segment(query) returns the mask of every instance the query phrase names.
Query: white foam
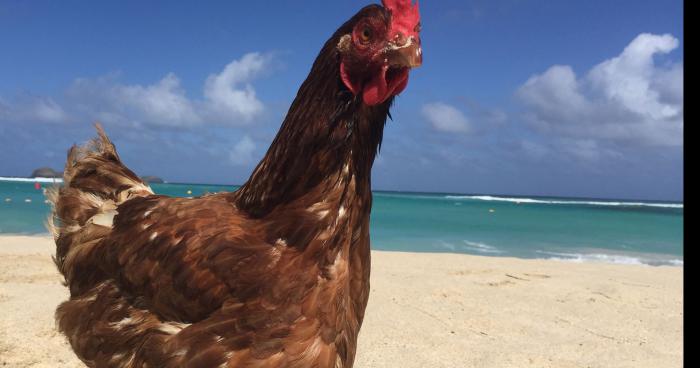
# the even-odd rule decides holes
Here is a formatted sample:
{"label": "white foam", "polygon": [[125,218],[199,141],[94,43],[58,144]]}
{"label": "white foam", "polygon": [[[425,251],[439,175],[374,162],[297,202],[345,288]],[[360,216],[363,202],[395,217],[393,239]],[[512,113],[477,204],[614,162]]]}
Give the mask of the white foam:
{"label": "white foam", "polygon": [[504,252],[495,247],[487,244],[482,243],[463,240],[465,246],[462,247],[465,249],[470,250],[482,253],[499,254]]}
{"label": "white foam", "polygon": [[58,178],[47,178],[43,177],[31,178],[6,177],[0,177],[0,181],[21,182],[27,182],[54,183],[62,183],[64,179]]}
{"label": "white foam", "polygon": [[605,201],[588,201],[566,200],[548,200],[528,198],[508,197],[502,197],[486,195],[470,196],[457,196],[449,195],[444,198],[455,200],[463,199],[490,201],[497,201],[518,203],[539,204],[557,204],[580,205],[605,206],[620,206],[643,207],[678,208],[684,208],[684,204],[668,203],[633,202]]}
{"label": "white foam", "polygon": [[463,244],[456,244],[442,240],[439,240],[435,245],[436,247],[448,250],[451,252],[465,253],[463,252],[471,253],[475,253],[473,252],[489,255],[503,254],[504,252],[493,246],[484,243],[468,241],[469,240],[462,240]]}
{"label": "white foam", "polygon": [[538,250],[537,253],[544,254],[546,259],[579,263],[592,262],[597,262],[617,264],[636,265],[647,265],[658,266],[662,265],[673,266],[683,266],[684,261],[679,259],[656,258],[652,256],[648,257],[617,254],[589,253],[590,254],[580,253],[570,253],[543,251]]}

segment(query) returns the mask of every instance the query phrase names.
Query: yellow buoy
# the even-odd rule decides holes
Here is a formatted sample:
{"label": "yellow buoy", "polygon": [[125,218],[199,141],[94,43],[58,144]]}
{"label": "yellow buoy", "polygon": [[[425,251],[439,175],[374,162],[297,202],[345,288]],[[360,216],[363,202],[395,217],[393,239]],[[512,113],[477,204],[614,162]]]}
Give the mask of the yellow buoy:
{"label": "yellow buoy", "polygon": [[187,194],[190,195],[192,194],[192,191],[191,190],[187,190]]}

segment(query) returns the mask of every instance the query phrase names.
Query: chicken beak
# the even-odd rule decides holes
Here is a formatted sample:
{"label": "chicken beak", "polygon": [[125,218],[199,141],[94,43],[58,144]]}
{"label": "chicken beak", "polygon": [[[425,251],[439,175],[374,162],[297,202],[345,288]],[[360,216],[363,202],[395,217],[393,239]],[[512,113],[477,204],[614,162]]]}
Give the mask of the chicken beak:
{"label": "chicken beak", "polygon": [[389,66],[394,67],[401,67],[414,68],[422,65],[422,51],[420,39],[412,36],[407,38],[403,43],[398,38],[394,41],[390,41],[384,52],[385,59]]}

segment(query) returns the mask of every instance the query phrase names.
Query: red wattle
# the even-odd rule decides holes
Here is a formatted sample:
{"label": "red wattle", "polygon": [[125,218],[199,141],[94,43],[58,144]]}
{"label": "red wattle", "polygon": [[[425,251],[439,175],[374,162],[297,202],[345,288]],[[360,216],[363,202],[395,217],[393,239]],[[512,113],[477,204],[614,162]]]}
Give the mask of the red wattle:
{"label": "red wattle", "polygon": [[363,102],[369,106],[374,106],[383,103],[391,96],[397,95],[403,91],[407,85],[408,81],[408,68],[396,71],[389,76],[390,80],[387,80],[387,74],[389,67],[385,66],[375,73],[370,80],[366,82],[363,87],[359,82],[353,81],[346,69],[345,63],[341,61],[340,70],[341,79],[346,87],[355,95],[362,93]]}
{"label": "red wattle", "polygon": [[387,90],[386,75],[387,68],[383,67],[377,74],[376,73],[365,86],[363,93],[363,100],[366,105],[373,106],[379,104],[384,101],[386,95]]}
{"label": "red wattle", "polygon": [[340,69],[340,71],[341,79],[347,88],[355,95],[359,93],[361,88],[359,84],[357,83],[353,83],[353,82],[350,77],[346,70],[345,62],[341,62]]}
{"label": "red wattle", "polygon": [[388,67],[384,66],[365,86],[363,92],[363,100],[365,104],[372,106],[380,104],[386,101],[389,97],[394,96],[401,92],[406,87],[408,80],[408,68],[403,69],[390,76],[390,80],[387,80],[387,75]]}
{"label": "red wattle", "polygon": [[406,71],[405,79],[404,77],[396,86],[393,90],[392,93],[394,96],[399,94],[406,88],[408,81],[409,75]]}

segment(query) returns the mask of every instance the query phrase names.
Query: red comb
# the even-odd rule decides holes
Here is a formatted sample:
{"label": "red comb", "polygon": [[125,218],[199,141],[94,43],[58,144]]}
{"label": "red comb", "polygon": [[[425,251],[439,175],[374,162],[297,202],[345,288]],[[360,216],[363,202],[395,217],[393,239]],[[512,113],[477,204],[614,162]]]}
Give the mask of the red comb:
{"label": "red comb", "polygon": [[414,5],[413,0],[382,0],[383,5],[392,15],[391,35],[393,35],[400,32],[407,37],[412,35],[417,36],[416,27],[420,21],[420,17],[418,5],[418,1],[416,1]]}

